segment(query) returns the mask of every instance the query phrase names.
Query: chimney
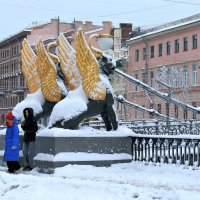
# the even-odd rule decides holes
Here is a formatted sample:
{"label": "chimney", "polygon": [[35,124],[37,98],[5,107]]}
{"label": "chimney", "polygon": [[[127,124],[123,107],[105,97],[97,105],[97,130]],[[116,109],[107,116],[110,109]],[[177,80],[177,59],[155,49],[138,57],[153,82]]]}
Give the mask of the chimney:
{"label": "chimney", "polygon": [[91,28],[93,24],[92,21],[88,21],[84,22],[86,23],[86,28]]}
{"label": "chimney", "polygon": [[56,23],[58,23],[59,18],[58,20],[58,18],[53,18],[55,19],[51,19],[51,24]]}
{"label": "chimney", "polygon": [[81,21],[75,21],[75,25],[76,29],[84,27],[83,26],[83,22]]}
{"label": "chimney", "polygon": [[104,21],[102,22],[104,30],[111,30],[112,28],[112,22],[110,21]]}
{"label": "chimney", "polygon": [[124,43],[129,37],[129,33],[133,32],[132,31],[132,23],[120,23],[121,33],[122,41],[120,42]]}

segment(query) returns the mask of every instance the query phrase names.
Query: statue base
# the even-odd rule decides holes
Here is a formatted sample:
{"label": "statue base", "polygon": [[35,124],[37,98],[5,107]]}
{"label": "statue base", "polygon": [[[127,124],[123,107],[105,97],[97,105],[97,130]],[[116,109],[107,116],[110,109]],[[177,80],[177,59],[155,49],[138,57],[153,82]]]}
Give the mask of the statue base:
{"label": "statue base", "polygon": [[45,129],[40,132],[37,136],[36,145],[36,155],[34,159],[34,166],[39,168],[43,171],[48,170],[52,170],[57,167],[62,167],[68,164],[88,165],[101,166],[109,166],[115,163],[126,163],[132,161],[132,144],[131,137],[128,136],[131,134],[124,133],[120,131],[112,131],[110,132],[93,130],[93,131],[85,129],[81,130],[68,130],[56,128],[50,129]]}

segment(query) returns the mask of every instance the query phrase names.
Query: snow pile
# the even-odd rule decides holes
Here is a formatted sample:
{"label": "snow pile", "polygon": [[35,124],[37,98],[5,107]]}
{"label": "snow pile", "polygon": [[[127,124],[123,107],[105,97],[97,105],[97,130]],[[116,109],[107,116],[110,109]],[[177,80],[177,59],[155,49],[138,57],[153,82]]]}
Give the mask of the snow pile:
{"label": "snow pile", "polygon": [[62,81],[59,79],[57,79],[57,83],[63,95],[67,96],[68,92],[68,91],[63,82],[64,81]]}
{"label": "snow pile", "polygon": [[106,75],[100,74],[99,76],[100,78],[104,83],[107,89],[108,87],[109,90],[112,94],[114,97],[114,91],[111,85],[109,80],[108,79]]}
{"label": "snow pile", "polygon": [[28,107],[32,108],[34,111],[34,115],[36,115],[42,112],[43,111],[42,106],[44,104],[45,100],[43,95],[41,89],[38,89],[35,93],[29,94],[28,94],[24,100],[16,105],[12,112],[15,117],[20,121],[23,120],[24,116],[23,115],[23,110]]}
{"label": "snow pile", "polygon": [[118,153],[112,154],[103,154],[95,153],[79,152],[73,153],[75,152],[62,152],[55,155],[55,156],[50,154],[38,153],[34,158],[34,160],[51,161],[55,162],[74,161],[102,161],[109,160],[107,161],[114,160],[131,160],[132,158],[133,157],[129,154],[123,153],[116,154]]}
{"label": "snow pile", "polygon": [[133,162],[131,163],[113,165],[110,167],[100,167],[88,166],[68,165],[64,167],[56,169],[54,174],[44,174],[38,173],[37,168],[30,172],[14,174],[9,174],[5,172],[6,168],[0,167],[1,172],[0,181],[0,199],[5,200],[33,200],[37,199],[60,200],[122,200],[184,200],[200,200],[200,175],[199,170],[184,169],[175,165],[146,165],[143,163]]}
{"label": "snow pile", "polygon": [[6,128],[5,128],[1,130],[0,131],[0,135],[5,135],[6,133]]}
{"label": "snow pile", "polygon": [[120,137],[131,136],[135,135],[132,130],[124,126],[119,126],[117,130],[115,131],[111,131],[107,132],[105,129],[101,130],[98,130],[91,127],[85,126],[77,130],[73,130],[60,128],[54,128],[50,129],[46,128],[37,133],[37,136],[50,137]]}
{"label": "snow pile", "polygon": [[76,90],[70,91],[69,92],[67,97],[66,97],[55,105],[51,115],[50,118],[49,124],[50,128],[55,122],[62,120],[66,121],[74,117],[87,110],[87,104],[88,100],[82,88],[82,86],[79,86]]}

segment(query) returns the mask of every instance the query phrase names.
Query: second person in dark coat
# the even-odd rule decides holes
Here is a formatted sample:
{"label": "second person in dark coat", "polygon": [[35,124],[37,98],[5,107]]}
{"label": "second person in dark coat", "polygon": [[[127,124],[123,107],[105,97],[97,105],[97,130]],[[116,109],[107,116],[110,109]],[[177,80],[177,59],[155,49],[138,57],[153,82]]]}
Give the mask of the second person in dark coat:
{"label": "second person in dark coat", "polygon": [[36,133],[38,129],[37,123],[35,119],[34,120],[33,109],[31,108],[25,108],[23,111],[25,121],[21,123],[21,126],[24,132],[23,150],[23,153],[25,161],[25,165],[24,170],[31,171],[33,167],[33,159],[35,155],[35,143]]}

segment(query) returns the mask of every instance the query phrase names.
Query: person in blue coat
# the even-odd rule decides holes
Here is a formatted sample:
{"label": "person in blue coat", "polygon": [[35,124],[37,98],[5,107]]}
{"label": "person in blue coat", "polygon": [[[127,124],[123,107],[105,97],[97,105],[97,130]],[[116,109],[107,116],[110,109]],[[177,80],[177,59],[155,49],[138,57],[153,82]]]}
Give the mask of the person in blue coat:
{"label": "person in blue coat", "polygon": [[9,173],[13,173],[21,168],[20,164],[19,163],[19,129],[17,125],[17,120],[15,116],[13,116],[12,112],[9,112],[6,116],[6,127],[7,125],[5,140],[5,151],[4,155],[3,160],[7,162],[8,170]]}

